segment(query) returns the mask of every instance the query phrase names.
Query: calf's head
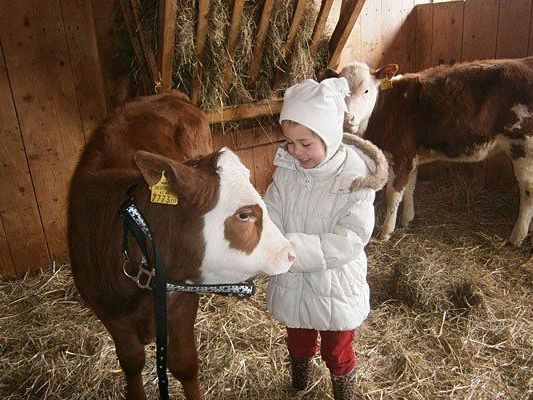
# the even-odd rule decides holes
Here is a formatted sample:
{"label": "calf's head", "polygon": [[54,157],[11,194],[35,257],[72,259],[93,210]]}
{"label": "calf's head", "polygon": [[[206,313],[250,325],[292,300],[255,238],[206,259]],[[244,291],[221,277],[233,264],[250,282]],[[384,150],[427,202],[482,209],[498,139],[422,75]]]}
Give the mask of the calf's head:
{"label": "calf's head", "polygon": [[344,129],[349,132],[362,135],[366,129],[369,120],[377,100],[379,91],[379,87],[382,81],[387,78],[392,78],[398,70],[398,65],[394,64],[388,64],[376,70],[371,70],[367,64],[360,62],[356,62],[346,66],[338,73],[329,69],[327,77],[344,77],[348,82],[351,94],[346,99],[348,111],[345,116]]}
{"label": "calf's head", "polygon": [[182,207],[193,225],[199,218],[203,227],[202,237],[196,238],[204,242],[204,253],[200,268],[200,282],[205,283],[225,283],[243,281],[254,277],[259,274],[274,275],[287,272],[294,260],[294,251],[291,244],[281,233],[268,216],[265,204],[250,182],[250,171],[242,164],[236,154],[226,148],[201,159],[183,164],[155,154],[142,151],[136,153],[134,159],[149,186],[154,185],[160,178],[163,170],[170,184],[170,190],[178,196],[180,207]]}

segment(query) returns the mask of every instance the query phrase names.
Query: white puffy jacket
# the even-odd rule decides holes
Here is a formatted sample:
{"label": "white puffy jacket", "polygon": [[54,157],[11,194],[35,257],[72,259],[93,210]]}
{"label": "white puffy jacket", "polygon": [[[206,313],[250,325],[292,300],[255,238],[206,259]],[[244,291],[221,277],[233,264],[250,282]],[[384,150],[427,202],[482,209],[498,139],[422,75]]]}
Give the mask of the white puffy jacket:
{"label": "white puffy jacket", "polygon": [[296,260],[289,272],[270,278],[267,290],[268,309],[279,321],[292,328],[305,328],[321,330],[350,330],[359,326],[369,313],[369,289],[366,281],[367,263],[364,247],[369,240],[374,226],[374,206],[375,190],[379,190],[387,180],[387,164],[382,152],[369,142],[353,135],[345,134],[344,142],[353,146],[341,145],[337,153],[327,162],[314,169],[303,169],[297,165],[294,158],[283,148],[278,149],[274,162],[277,167],[272,184],[268,188],[264,199],[271,219],[295,246]]}

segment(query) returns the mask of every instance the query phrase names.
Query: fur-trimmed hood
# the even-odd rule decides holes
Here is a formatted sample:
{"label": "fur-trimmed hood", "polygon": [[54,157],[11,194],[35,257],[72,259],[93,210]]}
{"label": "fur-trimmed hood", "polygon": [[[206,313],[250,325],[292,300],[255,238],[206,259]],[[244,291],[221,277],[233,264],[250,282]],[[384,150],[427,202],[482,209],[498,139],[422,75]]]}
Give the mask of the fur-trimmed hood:
{"label": "fur-trimmed hood", "polygon": [[388,177],[388,163],[382,151],[369,141],[350,133],[344,133],[343,138],[343,143],[349,146],[353,146],[357,150],[362,153],[367,165],[369,169],[369,173],[363,176],[350,173],[351,168],[347,165],[345,169],[347,171],[344,175],[342,181],[350,185],[339,185],[339,188],[352,192],[364,188],[370,188],[377,191],[383,188],[387,181]]}
{"label": "fur-trimmed hood", "polygon": [[[351,193],[365,188],[369,188],[377,191],[381,189],[387,181],[388,175],[388,165],[385,157],[381,151],[374,145],[370,142],[358,136],[348,133],[344,133],[343,138],[344,147],[342,144],[338,151],[346,154],[341,170],[337,174],[333,184],[330,190],[333,193]],[[297,170],[296,161],[287,151],[286,144],[278,149],[274,162],[275,166],[292,170]],[[308,173],[315,173],[320,171],[308,170]],[[327,167],[327,164],[317,167],[322,168]]]}

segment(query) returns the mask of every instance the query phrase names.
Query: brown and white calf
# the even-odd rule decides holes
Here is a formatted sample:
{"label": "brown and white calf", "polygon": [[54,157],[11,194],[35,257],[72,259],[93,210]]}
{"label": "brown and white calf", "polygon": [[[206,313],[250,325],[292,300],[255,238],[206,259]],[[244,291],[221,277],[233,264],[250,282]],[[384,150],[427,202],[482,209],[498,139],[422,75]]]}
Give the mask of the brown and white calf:
{"label": "brown and white calf", "polygon": [[419,165],[439,160],[463,162],[478,162],[497,152],[505,152],[511,159],[520,191],[520,211],[510,239],[511,244],[519,245],[527,235],[533,214],[533,57],[522,59],[494,60],[477,61],[450,66],[439,66],[422,71],[392,78],[392,86],[387,89],[379,89],[382,82],[396,74],[398,67],[393,63],[374,71],[363,63],[357,62],[342,69],[338,76],[346,76],[352,93],[347,99],[349,129],[371,141],[387,154],[392,169],[386,191],[387,210],[380,234],[381,238],[387,240],[394,230],[399,203],[404,200],[402,224],[408,224],[414,217],[413,195]]}
{"label": "brown and white calf", "polygon": [[[146,399],[141,374],[145,361],[145,345],[154,339],[153,294],[139,287],[123,273],[140,262],[141,253],[133,243],[130,261],[123,266],[122,239],[122,223],[119,216],[119,208],[130,188],[134,187],[134,200],[150,226],[156,243],[163,255],[169,281],[196,283],[224,283],[244,281],[261,273],[272,275],[287,272],[294,259],[292,246],[269,219],[265,205],[249,179],[249,172],[232,151],[226,148],[208,155],[212,150],[210,130],[203,113],[182,94],[174,93],[135,99],[121,107],[96,130],[86,146],[72,178],[69,196],[68,231],[71,261],[75,283],[83,299],[103,323],[113,338],[120,364],[125,374],[128,399]],[[181,382],[187,399],[202,399],[198,379],[198,365],[193,332],[199,295],[190,293],[173,293],[168,295],[168,369]],[[176,206],[151,203],[149,188],[160,179],[163,170],[170,183],[170,188],[179,198]]]}

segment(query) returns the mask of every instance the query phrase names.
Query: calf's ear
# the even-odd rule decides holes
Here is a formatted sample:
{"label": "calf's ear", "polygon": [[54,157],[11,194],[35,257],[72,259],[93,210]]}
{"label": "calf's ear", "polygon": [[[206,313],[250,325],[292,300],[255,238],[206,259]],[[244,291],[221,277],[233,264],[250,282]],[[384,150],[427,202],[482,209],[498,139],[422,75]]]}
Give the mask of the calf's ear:
{"label": "calf's ear", "polygon": [[141,172],[147,184],[151,187],[157,183],[161,178],[163,170],[170,184],[170,188],[174,190],[179,195],[189,195],[194,191],[201,179],[199,176],[200,172],[196,169],[183,164],[160,155],[140,150],[135,153],[133,159]]}
{"label": "calf's ear", "polygon": [[396,64],[387,64],[374,72],[374,76],[378,79],[383,79],[387,78],[389,79],[393,77],[397,72],[399,70],[399,66]]}
{"label": "calf's ear", "polygon": [[326,68],[321,71],[318,76],[318,80],[319,82],[325,79],[332,78],[339,78],[340,76],[340,74],[335,70],[330,68]]}

